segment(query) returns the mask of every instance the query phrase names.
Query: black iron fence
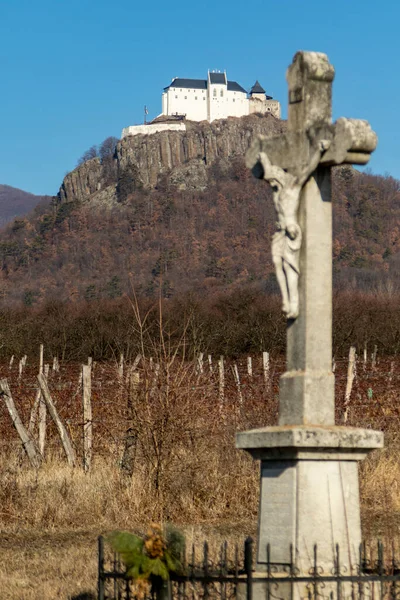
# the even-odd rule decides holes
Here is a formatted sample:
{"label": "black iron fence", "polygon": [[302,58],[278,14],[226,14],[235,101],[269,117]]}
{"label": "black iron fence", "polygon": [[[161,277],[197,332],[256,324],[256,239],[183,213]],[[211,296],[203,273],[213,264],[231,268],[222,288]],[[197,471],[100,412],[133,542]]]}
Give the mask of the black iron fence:
{"label": "black iron fence", "polygon": [[101,536],[99,540],[98,585],[98,600],[145,600],[150,597],[159,600],[291,600],[303,599],[312,600],[400,600],[400,554],[397,561],[395,546],[385,548],[380,541],[374,546],[360,545],[356,565],[345,565],[341,560],[339,546],[335,548],[331,567],[324,569],[319,563],[317,546],[314,547],[310,568],[305,572],[297,567],[294,549],[290,549],[291,562],[286,565],[277,565],[271,562],[270,546],[267,547],[267,560],[260,570],[255,571],[253,539],[247,538],[242,547],[235,545],[229,549],[226,541],[212,557],[206,541],[200,552],[192,545],[189,554],[182,557],[182,570],[178,573],[171,573],[170,582],[154,579],[151,586],[144,587],[139,583],[126,578],[124,566],[118,556],[108,550]]}

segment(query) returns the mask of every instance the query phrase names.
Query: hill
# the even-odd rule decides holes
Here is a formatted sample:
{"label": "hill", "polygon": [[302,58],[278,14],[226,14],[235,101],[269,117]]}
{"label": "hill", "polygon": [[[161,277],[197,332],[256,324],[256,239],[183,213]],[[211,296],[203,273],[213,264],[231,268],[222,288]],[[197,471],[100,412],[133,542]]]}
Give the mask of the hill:
{"label": "hill", "polygon": [[[126,137],[118,143],[115,153],[102,161],[98,158],[87,161],[65,177],[58,194],[47,207],[39,206],[28,218],[18,218],[7,227],[0,246],[2,302],[9,305],[22,302],[30,306],[51,298],[73,301],[117,297],[133,289],[142,296],[155,297],[161,287],[163,296],[167,298],[191,290],[202,296],[243,287],[272,293],[277,290],[270,252],[270,238],[274,230],[275,216],[269,188],[261,181],[254,179],[244,165],[244,154],[256,134],[274,135],[285,128],[285,123],[270,116],[252,115],[208,123],[189,123],[187,132],[165,132],[148,136]],[[338,168],[335,173],[333,191],[334,217],[334,265],[336,285],[369,290],[393,284],[400,268],[400,201],[399,182],[391,178],[359,173],[351,168]]]}
{"label": "hill", "polygon": [[15,218],[27,214],[40,202],[45,201],[49,197],[35,195],[7,185],[0,184],[0,228]]}

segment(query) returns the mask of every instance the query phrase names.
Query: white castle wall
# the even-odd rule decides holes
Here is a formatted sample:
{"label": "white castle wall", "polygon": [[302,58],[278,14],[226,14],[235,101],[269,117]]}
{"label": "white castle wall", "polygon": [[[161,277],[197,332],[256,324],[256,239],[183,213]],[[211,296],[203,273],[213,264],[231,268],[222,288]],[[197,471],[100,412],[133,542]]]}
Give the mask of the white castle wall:
{"label": "white castle wall", "polygon": [[208,95],[207,90],[203,89],[169,88],[162,96],[162,111],[164,115],[186,115],[188,120],[198,121],[207,120],[208,118]]}
{"label": "white castle wall", "polygon": [[130,126],[123,129],[122,132],[121,138],[131,135],[150,135],[155,133],[169,130],[176,131],[186,131],[186,127],[185,123],[179,122],[181,123],[159,123],[144,125]]}
{"label": "white castle wall", "polygon": [[260,95],[256,94],[248,100],[249,104],[249,114],[256,113],[256,112],[264,114],[266,113],[270,113],[274,116],[279,119],[281,118],[281,109],[280,102],[273,99],[267,100],[264,95],[264,99],[259,98]]}
{"label": "white castle wall", "polygon": [[246,94],[247,93],[235,91],[228,91],[226,85],[220,84],[210,84],[209,87],[210,92],[209,99],[209,114],[208,119],[210,122],[216,119],[226,118],[229,116],[241,117],[249,114],[249,106]]}
{"label": "white castle wall", "polygon": [[228,91],[226,85],[222,84],[209,84],[209,89],[170,88],[162,94],[162,114],[167,115],[185,115],[188,120],[197,121],[207,120],[211,121],[232,116],[240,117],[249,114],[249,101],[245,92]]}

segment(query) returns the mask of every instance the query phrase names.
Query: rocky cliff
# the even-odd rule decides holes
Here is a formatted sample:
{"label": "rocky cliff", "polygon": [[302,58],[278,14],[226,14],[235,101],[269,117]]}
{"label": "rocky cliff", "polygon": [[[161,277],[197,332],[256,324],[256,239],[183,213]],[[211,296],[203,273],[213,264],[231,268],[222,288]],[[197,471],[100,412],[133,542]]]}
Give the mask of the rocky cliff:
{"label": "rocky cliff", "polygon": [[202,189],[206,187],[209,167],[219,161],[223,162],[235,157],[244,155],[256,134],[275,135],[284,130],[286,123],[270,115],[253,114],[242,118],[230,118],[210,123],[205,121],[200,123],[187,122],[187,132],[168,131],[147,135],[128,136],[119,142],[113,159],[103,164],[96,158],[84,163],[66,176],[60,189],[59,197],[62,202],[86,201],[111,202],[116,200],[123,201],[127,195],[136,189],[149,189],[157,187],[163,177],[168,176],[170,183],[181,189]]}

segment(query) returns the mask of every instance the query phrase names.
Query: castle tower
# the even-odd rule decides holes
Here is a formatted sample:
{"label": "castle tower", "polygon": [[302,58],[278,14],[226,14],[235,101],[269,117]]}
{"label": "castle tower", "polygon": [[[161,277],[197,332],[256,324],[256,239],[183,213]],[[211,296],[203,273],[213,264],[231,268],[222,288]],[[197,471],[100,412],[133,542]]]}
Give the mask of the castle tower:
{"label": "castle tower", "polygon": [[213,72],[208,71],[208,78],[207,82],[208,92],[208,119],[210,122],[216,119],[225,118],[227,117],[226,111],[227,97],[227,80],[226,73],[217,72],[211,71]]}
{"label": "castle tower", "polygon": [[267,95],[263,88],[257,80],[250,90],[249,105],[249,114],[256,113],[270,113],[277,118],[280,119],[281,114],[280,107],[280,103],[271,96]]}

